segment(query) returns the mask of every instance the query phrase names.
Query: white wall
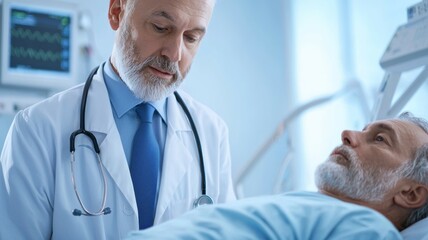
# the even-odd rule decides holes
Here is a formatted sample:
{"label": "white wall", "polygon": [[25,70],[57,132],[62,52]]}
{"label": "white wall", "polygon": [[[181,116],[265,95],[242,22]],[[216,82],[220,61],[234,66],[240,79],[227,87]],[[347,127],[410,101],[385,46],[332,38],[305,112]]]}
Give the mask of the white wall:
{"label": "white wall", "polygon": [[[197,99],[206,104],[220,114],[229,126],[230,132],[230,139],[234,173],[254,154],[255,150],[269,135],[285,114],[292,98],[291,63],[290,42],[290,7],[281,0],[273,0],[268,3],[264,0],[254,0],[250,2],[243,0],[218,0],[208,32],[202,43],[198,54],[183,87]],[[92,31],[81,31],[79,39],[81,44],[91,43],[94,52],[89,60],[81,52],[80,61],[79,82],[84,81],[90,69],[109,57],[114,38],[114,33],[108,25],[107,17],[108,1],[102,0],[85,1],[81,0],[66,0],[77,4],[83,16],[88,17],[91,21]],[[265,187],[272,185],[271,180],[261,181],[267,173],[274,171],[277,167],[275,163],[279,161],[278,152],[284,152],[284,147],[280,146],[269,153],[259,169],[253,173],[245,183],[248,195],[270,193],[270,189]],[[0,134],[0,145],[11,120],[11,116],[0,116],[1,129]]]}
{"label": "white wall", "polygon": [[[234,173],[255,154],[256,150],[273,131],[276,126],[285,115],[292,98],[293,86],[291,78],[292,74],[291,29],[290,5],[281,0],[271,0],[268,5],[265,0],[252,0],[250,4],[247,0],[218,0],[211,24],[188,78],[185,83],[185,88],[194,96],[211,107],[223,116],[229,127]],[[252,195],[270,193],[273,185],[273,178],[265,175],[276,171],[286,148],[282,145],[272,150],[262,158],[255,171],[250,173],[244,183],[247,196]]]}
{"label": "white wall", "polygon": [[[333,0],[316,1],[306,0],[233,0],[218,0],[210,27],[183,87],[195,97],[218,112],[229,125],[234,175],[249,160],[291,110],[311,100],[337,91],[351,79],[359,79],[363,85],[370,108],[384,73],[378,63],[397,26],[406,22],[406,8],[419,1],[355,0],[351,1]],[[291,125],[293,145],[297,150],[285,179],[286,190],[295,189],[313,189],[313,171],[318,164],[324,160],[334,146],[340,144],[340,132],[346,128],[360,128],[366,123],[356,95],[349,94],[304,113],[297,119],[298,127]],[[80,42],[93,44],[93,53],[90,60],[81,55],[79,81],[84,81],[89,70],[109,57],[115,33],[108,26],[107,16],[108,0],[67,0],[77,4],[82,13],[92,20],[93,34],[82,30]],[[287,139],[285,134],[273,145],[244,182],[244,190],[247,196],[271,193],[276,173],[287,150]],[[428,88],[426,83],[405,108],[427,118],[428,112],[424,109]],[[12,119],[13,115],[0,115],[0,147]],[[16,94],[0,87],[0,98],[6,94]]]}
{"label": "white wall", "polygon": [[[294,1],[296,49],[296,61],[297,101],[304,103],[310,100],[333,92],[345,85],[351,79],[358,79],[363,85],[369,107],[372,108],[377,92],[382,80],[384,72],[379,65],[379,61],[382,55],[398,26],[406,23],[406,8],[420,1],[393,1],[381,0],[377,1],[361,0],[346,1],[338,0],[312,1],[308,0],[300,1]],[[325,160],[335,146],[341,144],[340,134],[343,129],[362,129],[366,123],[366,119],[356,95],[346,95],[325,105],[319,106],[301,116],[300,127],[299,144],[298,154],[303,170],[300,176],[300,183],[299,188],[310,190],[316,189],[313,183],[313,176],[316,166],[321,162]],[[428,116],[424,103],[427,101],[427,84],[426,82],[405,108],[421,116]],[[400,83],[399,91],[403,90],[403,85],[410,84],[405,77]]]}

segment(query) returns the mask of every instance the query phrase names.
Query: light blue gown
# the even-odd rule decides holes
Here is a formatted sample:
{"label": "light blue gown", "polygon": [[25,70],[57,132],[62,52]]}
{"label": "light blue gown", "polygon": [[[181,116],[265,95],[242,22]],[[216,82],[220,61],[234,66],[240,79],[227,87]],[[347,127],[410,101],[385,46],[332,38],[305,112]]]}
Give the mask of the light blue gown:
{"label": "light blue gown", "polygon": [[317,240],[328,239],[386,239],[390,240],[397,239],[402,239],[398,231],[389,220],[379,213],[371,209],[339,200],[319,193],[309,192],[292,192],[280,195],[250,198],[231,203],[200,207],[180,217],[144,231],[136,231],[129,234],[128,240],[143,239],[261,239],[313,239]]}

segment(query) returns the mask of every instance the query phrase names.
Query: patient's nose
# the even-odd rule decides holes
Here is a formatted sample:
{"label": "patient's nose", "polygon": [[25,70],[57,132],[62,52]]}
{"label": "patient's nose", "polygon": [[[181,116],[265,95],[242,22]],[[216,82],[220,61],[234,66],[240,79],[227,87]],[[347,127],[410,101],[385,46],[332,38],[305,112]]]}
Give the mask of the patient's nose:
{"label": "patient's nose", "polygon": [[343,144],[346,145],[353,147],[357,146],[358,141],[358,137],[356,131],[344,130],[341,135],[342,141]]}

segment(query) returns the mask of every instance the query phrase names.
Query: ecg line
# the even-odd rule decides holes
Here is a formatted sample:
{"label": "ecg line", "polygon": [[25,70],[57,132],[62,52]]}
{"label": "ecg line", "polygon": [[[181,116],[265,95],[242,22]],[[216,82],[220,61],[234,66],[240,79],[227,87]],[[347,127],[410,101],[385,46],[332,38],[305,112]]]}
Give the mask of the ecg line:
{"label": "ecg line", "polygon": [[13,28],[11,32],[12,37],[15,38],[28,39],[32,41],[36,40],[40,42],[56,43],[60,44],[62,39],[61,34],[57,33],[52,34],[52,33],[47,32],[33,31],[29,29],[19,28]]}
{"label": "ecg line", "polygon": [[12,57],[19,58],[27,58],[44,61],[45,62],[49,61],[52,62],[57,62],[61,60],[62,58],[61,53],[52,51],[37,50],[30,48],[19,47],[15,47],[11,49],[11,53]]}

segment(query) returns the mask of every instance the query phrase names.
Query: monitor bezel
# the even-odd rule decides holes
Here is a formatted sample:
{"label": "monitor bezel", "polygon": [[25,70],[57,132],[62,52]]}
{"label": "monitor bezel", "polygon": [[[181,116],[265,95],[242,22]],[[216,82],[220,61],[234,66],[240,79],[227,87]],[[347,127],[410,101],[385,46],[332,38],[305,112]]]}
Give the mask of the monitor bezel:
{"label": "monitor bezel", "polygon": [[[1,28],[1,39],[0,80],[2,85],[18,87],[37,88],[51,90],[58,90],[70,87],[77,83],[77,74],[78,45],[77,41],[78,29],[78,11],[77,6],[71,3],[59,1],[35,0],[3,0],[1,3],[1,17],[2,21]],[[10,69],[10,43],[10,15],[13,8],[21,8],[47,13],[57,12],[57,13],[69,15],[71,19],[70,33],[70,70],[68,73],[60,74],[53,74],[48,71],[25,71],[21,72]]]}

